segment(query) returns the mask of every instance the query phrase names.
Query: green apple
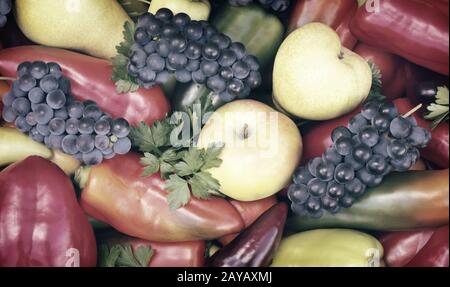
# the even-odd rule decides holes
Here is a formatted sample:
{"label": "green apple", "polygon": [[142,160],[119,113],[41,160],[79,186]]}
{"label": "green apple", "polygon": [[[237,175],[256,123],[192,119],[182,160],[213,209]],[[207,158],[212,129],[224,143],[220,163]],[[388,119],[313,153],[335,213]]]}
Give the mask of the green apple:
{"label": "green apple", "polygon": [[367,98],[372,84],[372,73],[369,64],[360,56],[342,46],[338,34],[332,29],[323,23],[310,23],[294,31],[285,39],[277,53],[273,73],[273,86],[274,98],[279,105],[289,113],[301,118],[313,120],[325,120],[335,118],[347,113],[354,109]]}
{"label": "green apple", "polygon": [[15,5],[17,22],[21,30],[28,38],[37,43],[48,46],[78,50],[99,58],[110,59],[116,55],[116,46],[123,41],[123,26],[125,22],[131,20],[120,4],[115,0],[16,0]]}
{"label": "green apple", "polygon": [[220,167],[208,170],[220,183],[222,193],[234,199],[242,201],[253,201],[268,197],[276,193],[286,186],[290,179],[301,158],[302,148],[302,141],[300,133],[296,125],[290,118],[266,105],[254,100],[239,100],[224,105],[212,114],[201,131],[197,143],[198,147],[205,148],[215,143],[223,143],[224,147],[220,156],[223,161]]}
{"label": "green apple", "polygon": [[155,14],[159,9],[163,8],[167,8],[171,10],[175,14],[183,12],[190,16],[192,20],[207,20],[209,16],[211,8],[208,0],[152,0],[150,4],[149,11],[150,13]]}

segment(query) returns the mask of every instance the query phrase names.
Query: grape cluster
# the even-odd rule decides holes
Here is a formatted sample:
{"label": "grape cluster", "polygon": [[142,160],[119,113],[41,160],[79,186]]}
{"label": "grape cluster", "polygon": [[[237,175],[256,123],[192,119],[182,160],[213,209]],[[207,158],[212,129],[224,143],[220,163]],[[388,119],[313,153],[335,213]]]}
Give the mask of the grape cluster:
{"label": "grape cluster", "polygon": [[219,32],[206,21],[192,21],[188,15],[181,13],[175,15],[168,9],[162,8],[154,15],[147,13],[140,17],[137,24],[128,67],[128,74],[137,81],[139,85],[148,88],[157,84],[163,84],[168,80],[171,73],[175,74],[177,81],[184,83],[193,81],[199,84],[204,84],[224,101],[228,102],[236,98],[245,98],[250,94],[250,90],[260,85],[261,81],[258,60],[254,56],[247,54],[243,44],[236,42],[232,42],[229,37]]}
{"label": "grape cluster", "polygon": [[[262,5],[267,8],[270,8],[277,12],[284,12],[288,8],[290,4],[290,0],[258,0],[258,2]],[[252,0],[228,0],[229,3],[234,6],[245,6],[250,4],[254,1]]]}
{"label": "grape cluster", "polygon": [[99,164],[102,160],[111,158],[116,154],[126,154],[131,148],[131,142],[128,136],[130,129],[128,122],[121,118],[113,119],[107,114],[101,111],[94,101],[79,102],[73,99],[70,94],[70,82],[68,78],[64,77],[60,66],[55,63],[45,63],[41,61],[20,63],[17,70],[18,79],[12,83],[12,88],[3,98],[4,107],[2,114],[5,121],[14,123],[16,128],[23,133],[28,133],[33,140],[43,143],[50,148],[61,149],[65,153],[71,155],[89,165]]}
{"label": "grape cluster", "polygon": [[291,207],[294,212],[300,215],[308,215],[314,218],[320,218],[325,210],[331,213],[337,213],[342,208],[351,207],[355,200],[366,192],[366,188],[380,185],[386,175],[392,171],[405,172],[420,158],[419,148],[425,147],[431,139],[431,133],[424,128],[418,127],[414,117],[403,118],[392,103],[386,103],[375,101],[365,103],[360,113],[354,116],[350,121],[347,127],[341,126],[334,129],[331,135],[333,145],[326,150],[322,156],[310,160],[306,166],[299,167],[293,175],[293,182],[288,189],[288,196],[292,203]]}
{"label": "grape cluster", "polygon": [[12,5],[11,0],[0,0],[0,28],[5,26],[7,21],[7,14],[9,14],[12,8]]}

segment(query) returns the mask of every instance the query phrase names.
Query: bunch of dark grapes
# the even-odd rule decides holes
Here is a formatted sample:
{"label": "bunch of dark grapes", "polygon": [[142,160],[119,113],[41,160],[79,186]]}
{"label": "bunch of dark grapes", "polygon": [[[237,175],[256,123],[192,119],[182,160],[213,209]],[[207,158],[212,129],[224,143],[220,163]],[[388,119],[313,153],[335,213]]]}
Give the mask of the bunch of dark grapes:
{"label": "bunch of dark grapes", "polygon": [[5,121],[13,123],[20,132],[29,134],[32,139],[54,149],[60,149],[67,154],[71,155],[89,165],[95,165],[101,163],[103,159],[113,158],[115,154],[126,154],[131,148],[131,143],[128,137],[130,127],[127,121],[121,118],[113,119],[108,114],[101,111],[95,102],[89,101],[82,102],[74,100],[70,95],[70,82],[68,78],[64,77],[60,66],[55,63],[45,63],[40,60],[32,63],[28,62],[21,63],[17,68],[18,79],[13,83],[12,88],[3,98],[4,108],[2,114]]}
{"label": "bunch of dark grapes", "polygon": [[7,16],[10,12],[12,8],[12,5],[11,0],[0,0],[0,28],[5,26],[7,21]]}
{"label": "bunch of dark grapes", "polygon": [[138,20],[128,68],[129,75],[137,81],[139,85],[147,88],[157,84],[162,84],[167,81],[171,73],[175,74],[177,81],[184,83],[193,81],[199,84],[204,84],[224,101],[228,102],[236,98],[245,98],[250,94],[250,90],[260,85],[261,79],[257,58],[246,53],[245,47],[240,43],[234,42],[227,36],[219,32],[206,21],[192,21],[188,15],[181,13],[174,16],[170,10],[163,8],[154,15],[148,13],[142,16]]}
{"label": "bunch of dark grapes", "polygon": [[325,210],[331,213],[337,213],[342,208],[349,208],[368,188],[380,185],[386,175],[393,171],[402,172],[409,170],[420,157],[419,148],[425,147],[431,139],[430,131],[420,127],[412,116],[406,118],[400,115],[393,103],[384,103],[376,101],[371,101],[364,104],[362,111],[351,119],[347,127],[341,126],[334,129],[331,136],[333,143],[322,156],[310,160],[308,164],[297,169],[293,176],[293,181],[288,190],[288,196],[292,203],[291,207],[294,212],[303,216],[308,215],[314,218],[320,218]]}
{"label": "bunch of dark grapes", "polygon": [[[270,8],[277,12],[284,12],[288,8],[290,4],[290,0],[257,0],[261,5],[267,8]],[[228,0],[229,3],[234,6],[245,6],[250,4],[255,1],[251,0]]]}

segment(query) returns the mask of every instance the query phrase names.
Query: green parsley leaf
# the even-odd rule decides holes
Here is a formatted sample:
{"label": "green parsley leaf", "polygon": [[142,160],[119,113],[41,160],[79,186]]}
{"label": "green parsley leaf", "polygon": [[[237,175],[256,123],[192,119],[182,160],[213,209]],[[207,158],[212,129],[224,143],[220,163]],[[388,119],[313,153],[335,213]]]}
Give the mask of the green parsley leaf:
{"label": "green parsley leaf", "polygon": [[162,154],[160,158],[163,161],[170,162],[174,162],[180,159],[180,154],[174,149],[171,148],[162,153]]}
{"label": "green parsley leaf", "polygon": [[191,175],[195,172],[186,162],[182,161],[180,162],[179,162],[174,165],[175,171],[178,176],[183,177],[190,175]]}
{"label": "green parsley leaf", "polygon": [[151,176],[152,175],[158,171],[160,167],[159,159],[157,157],[150,153],[144,153],[144,157],[141,158],[140,162],[145,168],[142,174],[143,177]]}
{"label": "green parsley leaf", "polygon": [[214,144],[209,146],[204,155],[204,162],[201,168],[203,170],[207,170],[207,169],[219,167],[222,163],[222,159],[219,158],[220,155],[224,147],[224,144]]}
{"label": "green parsley leaf", "polygon": [[185,205],[189,202],[190,196],[190,192],[187,181],[183,179],[178,176],[179,175],[172,174],[166,182],[165,187],[170,193],[167,198],[170,209],[174,210]]}
{"label": "green parsley leaf", "polygon": [[113,68],[112,75],[111,79],[115,82],[117,92],[120,93],[132,92],[136,91],[139,87],[136,80],[129,75],[127,67],[129,61],[129,57],[131,53],[131,46],[133,45],[134,41],[135,26],[134,22],[127,21],[124,25],[124,29],[123,33],[124,37],[124,41],[119,44],[116,48],[118,53],[112,60]]}
{"label": "green parsley leaf", "polygon": [[157,155],[161,155],[160,148],[164,146],[168,143],[171,130],[171,127],[167,120],[164,120],[155,122],[150,128],[146,123],[142,122],[137,127],[132,129],[130,133],[130,137],[132,142],[134,146],[138,147],[139,150],[143,152],[149,152]]}
{"label": "green parsley leaf", "polygon": [[201,180],[197,174],[195,174],[189,181],[190,187],[191,185],[192,194],[197,198],[202,199],[206,199],[210,197],[209,188],[205,183],[205,182]]}
{"label": "green parsley leaf", "polygon": [[206,152],[202,149],[195,148],[191,148],[187,151],[189,152],[184,153],[182,160],[187,164],[192,172],[196,172],[199,171],[203,164],[204,156],[204,152]]}
{"label": "green parsley leaf", "polygon": [[204,185],[208,187],[208,190],[213,190],[217,191],[220,189],[220,185],[219,181],[212,176],[211,173],[210,173],[206,171],[202,171],[195,174],[195,178],[196,176]]}
{"label": "green parsley leaf", "polygon": [[170,175],[171,174],[175,172],[175,168],[170,164],[164,161],[161,161],[160,164],[160,173],[162,178],[164,179],[168,179]]}
{"label": "green parsley leaf", "polygon": [[446,87],[438,87],[436,97],[435,103],[431,103],[427,108],[429,112],[423,117],[428,120],[432,120],[431,128],[434,129],[442,122],[449,120],[449,89]]}
{"label": "green parsley leaf", "polygon": [[102,267],[115,267],[118,259],[121,253],[121,249],[117,246],[113,246],[110,250],[106,244],[101,244],[98,249],[99,255],[99,266]]}
{"label": "green parsley leaf", "polygon": [[141,267],[148,267],[148,266],[153,255],[153,251],[151,247],[149,246],[140,245],[134,253],[135,257],[139,263]]}
{"label": "green parsley leaf", "polygon": [[131,246],[130,244],[123,244],[119,245],[120,244],[116,245],[121,249],[121,252],[116,264],[117,266],[124,267],[142,267],[135,257]]}
{"label": "green parsley leaf", "polygon": [[381,71],[377,65],[369,61],[370,62],[368,62],[372,72],[372,84],[371,89],[368,96],[366,100],[367,101],[374,100],[383,101],[387,98],[382,94],[382,76]]}

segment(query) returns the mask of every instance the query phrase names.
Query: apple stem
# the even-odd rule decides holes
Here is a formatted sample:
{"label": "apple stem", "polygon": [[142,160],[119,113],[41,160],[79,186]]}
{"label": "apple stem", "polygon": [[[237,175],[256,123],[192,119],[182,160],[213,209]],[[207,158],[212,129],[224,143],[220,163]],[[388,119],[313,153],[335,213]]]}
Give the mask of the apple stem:
{"label": "apple stem", "polygon": [[0,77],[0,80],[10,81],[14,81],[18,79],[17,78],[9,77]]}
{"label": "apple stem", "polygon": [[423,106],[423,104],[420,104],[418,105],[402,116],[403,118],[407,118],[413,114]]}

